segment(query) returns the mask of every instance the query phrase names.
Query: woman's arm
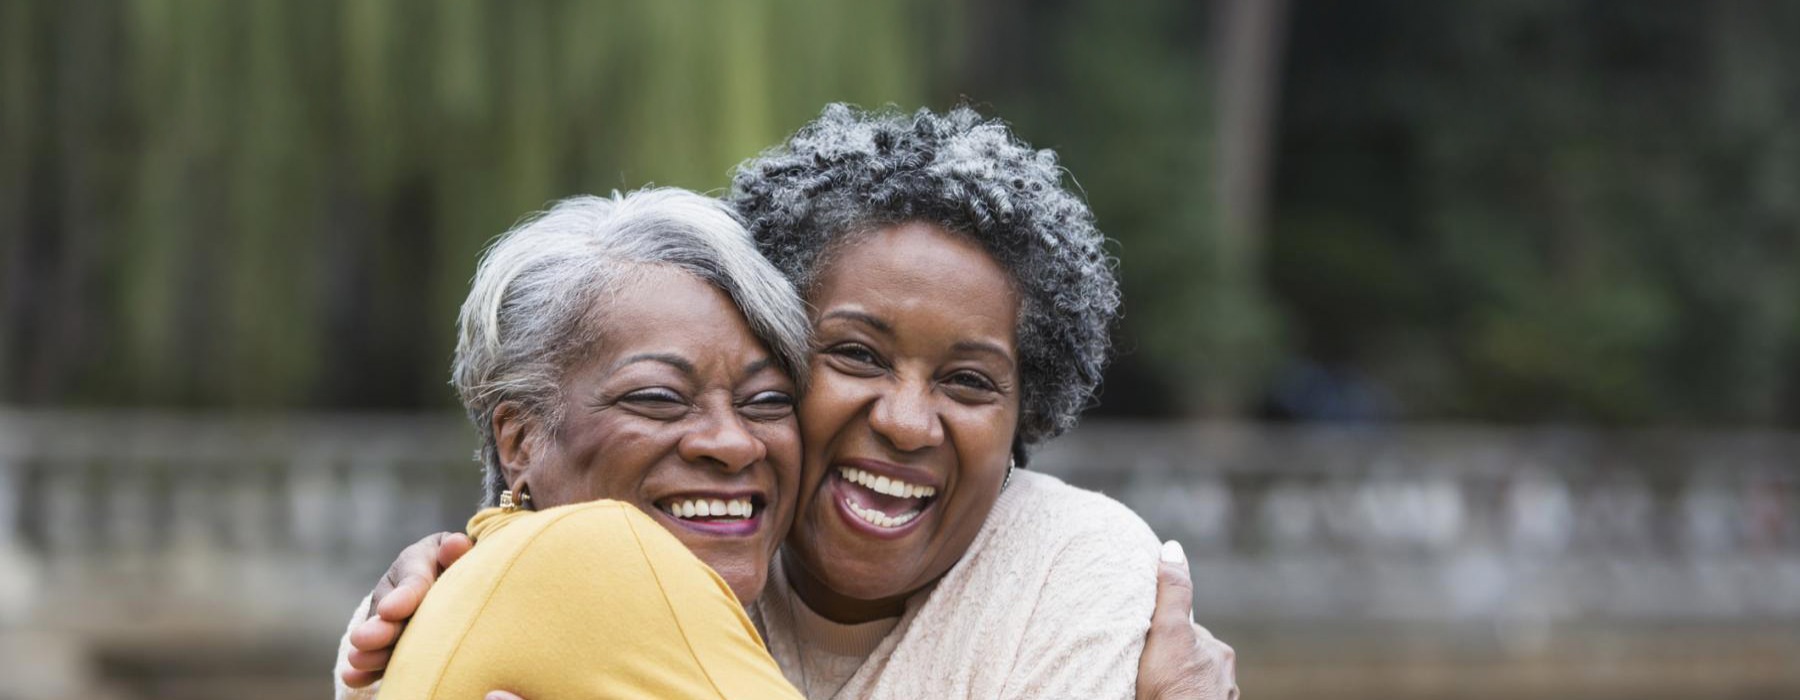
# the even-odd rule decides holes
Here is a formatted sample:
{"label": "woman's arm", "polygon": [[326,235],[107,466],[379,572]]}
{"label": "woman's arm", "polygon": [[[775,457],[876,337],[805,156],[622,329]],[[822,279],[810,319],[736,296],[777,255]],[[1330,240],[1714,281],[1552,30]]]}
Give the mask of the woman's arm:
{"label": "woman's arm", "polygon": [[1137,700],[1237,700],[1240,694],[1235,679],[1235,651],[1192,620],[1193,589],[1186,558],[1179,543],[1172,540],[1164,543],[1158,575],[1157,603],[1139,664]]}
{"label": "woman's arm", "polygon": [[1031,612],[1029,625],[1003,693],[1008,698],[1072,697],[1095,698],[1133,698],[1137,672],[1156,598],[1157,543],[1147,526],[1123,507],[1109,501],[1104,507],[1089,504],[1088,525],[1056,551]]}
{"label": "woman's arm", "polygon": [[481,697],[493,689],[504,689],[528,698],[587,697],[798,697],[763,646],[743,609],[722,579],[649,517],[626,503],[599,501],[521,515],[481,535],[480,544],[440,579],[409,622],[382,680],[383,699]]}
{"label": "woman's arm", "polygon": [[472,548],[473,541],[465,534],[444,532],[430,535],[404,549],[370,593],[353,612],[351,622],[340,644],[334,671],[334,686],[336,700],[375,700],[379,682],[402,630],[438,577]]}
{"label": "woman's arm", "polygon": [[[1003,694],[1015,697],[1053,697],[1138,698],[1142,700],[1233,700],[1236,696],[1234,651],[1192,622],[1192,587],[1187,562],[1178,542],[1159,544],[1145,523],[1126,507],[1101,495],[1078,492],[1058,492],[1048,511],[1083,513],[1071,530],[1050,537],[1057,545],[1031,611],[1029,628]],[[1036,523],[1053,531],[1057,521]],[[1015,537],[1013,547],[1027,546],[1026,540]]]}

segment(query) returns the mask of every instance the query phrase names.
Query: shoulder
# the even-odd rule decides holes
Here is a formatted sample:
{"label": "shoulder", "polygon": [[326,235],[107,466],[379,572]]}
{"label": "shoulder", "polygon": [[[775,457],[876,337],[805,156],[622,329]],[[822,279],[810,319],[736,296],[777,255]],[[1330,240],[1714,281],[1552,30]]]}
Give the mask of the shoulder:
{"label": "shoulder", "polygon": [[471,553],[489,552],[489,556],[501,554],[558,556],[558,552],[573,551],[585,559],[604,559],[620,562],[671,554],[688,554],[680,542],[634,506],[619,501],[599,500],[529,512],[507,513],[491,516],[485,511],[470,522],[470,532],[476,537],[477,545]]}
{"label": "shoulder", "polygon": [[1015,474],[1006,494],[996,506],[994,522],[997,528],[1007,531],[994,533],[1009,540],[1009,544],[1024,541],[1037,548],[1065,555],[1078,552],[1101,554],[1110,552],[1129,560],[1145,560],[1154,565],[1159,543],[1151,528],[1129,507],[1104,494],[1070,485],[1049,474],[1022,471]]}
{"label": "shoulder", "polygon": [[1160,543],[1148,525],[1131,509],[1104,494],[1072,486],[1051,475],[1032,472],[1017,472],[986,522],[974,548],[982,564],[971,564],[970,576],[997,571],[1027,580],[1015,580],[1012,585],[1033,586],[1053,597],[1094,594],[1118,600],[1123,605],[1135,607],[1141,602],[1153,601]]}
{"label": "shoulder", "polygon": [[1129,697],[1155,600],[1159,545],[1149,526],[1126,506],[1102,494],[1066,484],[1053,476],[1036,473],[1013,476],[1013,486],[1022,487],[1012,506],[1012,536],[1027,543],[1041,559],[1035,567],[1020,567],[1041,575],[1015,660],[1008,674],[1006,695],[1017,697]]}
{"label": "shoulder", "polygon": [[[1071,486],[1048,474],[1016,471],[965,556],[902,623],[901,630],[916,629],[895,647],[891,659],[957,670],[968,692],[954,694],[981,697],[1119,697],[1119,688],[1129,688],[1154,603],[1158,544],[1149,527],[1130,509],[1103,494]],[[968,668],[969,658],[987,660]]]}

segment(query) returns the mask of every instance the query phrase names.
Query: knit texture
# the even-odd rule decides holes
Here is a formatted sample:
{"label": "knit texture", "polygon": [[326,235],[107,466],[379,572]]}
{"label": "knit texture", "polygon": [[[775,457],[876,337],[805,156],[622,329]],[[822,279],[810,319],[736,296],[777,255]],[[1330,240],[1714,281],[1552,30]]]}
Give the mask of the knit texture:
{"label": "knit texture", "polygon": [[752,614],[762,627],[770,651],[790,681],[811,699],[860,698],[883,700],[954,698],[1133,698],[1137,667],[1154,605],[1160,543],[1134,512],[1104,495],[1070,486],[1047,474],[1016,472],[963,559],[933,586],[912,596],[893,630],[859,662],[802,634],[820,635],[820,625],[804,623],[806,610],[794,610],[787,582],[778,567]]}

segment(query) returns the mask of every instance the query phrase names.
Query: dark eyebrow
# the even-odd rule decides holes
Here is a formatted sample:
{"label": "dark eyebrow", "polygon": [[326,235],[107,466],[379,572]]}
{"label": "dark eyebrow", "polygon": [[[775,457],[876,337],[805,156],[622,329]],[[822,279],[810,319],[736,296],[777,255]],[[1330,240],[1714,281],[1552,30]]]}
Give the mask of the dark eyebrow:
{"label": "dark eyebrow", "polygon": [[955,343],[951,348],[956,352],[973,352],[993,355],[1007,362],[1009,366],[1013,364],[1012,356],[999,344],[987,341],[967,340]]}
{"label": "dark eyebrow", "polygon": [[678,355],[663,353],[642,353],[627,357],[616,366],[620,368],[639,362],[651,361],[663,363],[671,366],[690,376],[696,373],[696,369],[692,362]]}
{"label": "dark eyebrow", "polygon": [[884,321],[876,317],[861,311],[843,309],[829,312],[821,317],[821,321],[836,318],[841,318],[862,323],[871,327],[885,334],[892,335],[892,327]]}
{"label": "dark eyebrow", "polygon": [[746,365],[742,373],[747,376],[756,374],[772,366],[774,362],[773,358],[768,357],[764,357]]}

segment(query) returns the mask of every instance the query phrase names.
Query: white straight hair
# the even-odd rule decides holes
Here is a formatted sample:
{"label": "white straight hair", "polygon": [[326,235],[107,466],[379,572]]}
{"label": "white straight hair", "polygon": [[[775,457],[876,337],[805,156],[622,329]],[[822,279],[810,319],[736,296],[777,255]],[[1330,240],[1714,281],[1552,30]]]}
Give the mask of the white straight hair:
{"label": "white straight hair", "polygon": [[484,505],[493,505],[507,485],[499,460],[493,424],[494,413],[505,402],[516,402],[529,418],[553,429],[560,425],[560,385],[572,365],[606,335],[603,312],[595,313],[618,285],[646,266],[668,266],[693,274],[729,295],[781,368],[798,383],[806,379],[809,325],[804,307],[792,284],[758,252],[750,235],[733,211],[719,200],[682,189],[654,187],[622,195],[570,197],[525,220],[497,238],[484,253],[459,316],[459,332],[451,380],[482,442],[478,456],[484,467]]}

